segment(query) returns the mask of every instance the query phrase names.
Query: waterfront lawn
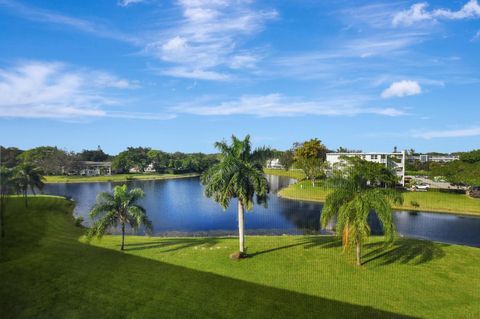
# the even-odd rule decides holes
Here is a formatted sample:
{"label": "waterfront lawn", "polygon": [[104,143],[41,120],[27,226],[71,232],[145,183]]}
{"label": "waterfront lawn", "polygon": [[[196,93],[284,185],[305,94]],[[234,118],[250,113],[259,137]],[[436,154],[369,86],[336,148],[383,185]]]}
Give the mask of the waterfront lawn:
{"label": "waterfront lawn", "polygon": [[[480,215],[480,199],[472,198],[466,195],[440,192],[436,191],[418,192],[404,191],[404,204],[393,207],[398,210],[406,210],[427,211],[451,213],[459,213],[471,215]],[[281,190],[278,194],[281,197],[297,200],[324,202],[326,198],[332,189],[325,186],[322,181],[317,182],[315,187],[308,181],[302,181]],[[415,203],[419,204],[416,207]]]}
{"label": "waterfront lawn", "polygon": [[264,168],[264,173],[267,174],[272,175],[283,176],[293,178],[298,180],[302,180],[306,177],[302,170],[296,169],[291,169],[287,171],[283,169],[272,169]]}
{"label": "waterfront lawn", "polygon": [[60,198],[50,197],[30,198],[28,210],[24,208],[22,198],[10,198],[7,215],[7,240],[1,243],[0,276],[0,312],[4,318],[258,318],[478,318],[480,314],[480,249],[424,241],[400,239],[385,251],[377,238],[372,238],[363,251],[365,264],[359,268],[355,266],[353,255],[341,253],[340,242],[333,237],[319,236],[246,236],[249,258],[239,261],[230,260],[227,255],[238,248],[237,238],[148,238],[136,236],[126,237],[126,252],[119,252],[120,236],[108,236],[101,240],[86,244],[81,236],[83,229],[75,226],[71,216],[72,204]]}
{"label": "waterfront lawn", "polygon": [[116,174],[108,176],[66,176],[62,175],[56,176],[45,176],[46,183],[71,183],[94,182],[120,182],[136,180],[156,180],[171,179],[184,178],[197,176],[200,175],[195,173],[179,174],[162,174],[151,173],[147,174]]}

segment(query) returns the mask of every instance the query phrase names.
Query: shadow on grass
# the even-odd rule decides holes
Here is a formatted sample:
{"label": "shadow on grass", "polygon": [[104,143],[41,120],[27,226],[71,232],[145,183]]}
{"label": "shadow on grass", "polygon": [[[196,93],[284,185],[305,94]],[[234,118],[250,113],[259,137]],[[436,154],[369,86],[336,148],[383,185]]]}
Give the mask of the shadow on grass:
{"label": "shadow on grass", "polygon": [[364,245],[364,247],[368,252],[363,255],[363,264],[367,264],[371,263],[381,265],[387,265],[397,263],[418,265],[442,258],[445,256],[443,249],[447,244],[436,243],[428,241],[412,239],[398,239],[390,246],[385,246],[384,243],[372,243]]}
{"label": "shadow on grass", "polygon": [[[82,232],[73,226],[73,222],[63,217],[58,219],[50,217],[45,219],[49,226],[39,232],[45,245],[35,247],[34,251],[22,250],[29,243],[23,242],[15,250],[23,256],[17,260],[2,264],[0,271],[0,312],[4,318],[63,318],[67,317],[84,318],[160,318],[320,318],[413,318],[407,316],[364,306],[313,296],[236,279],[127,254],[113,250],[93,246],[77,241]],[[15,236],[33,236],[34,228],[26,230],[18,226]],[[18,213],[11,223],[25,223],[26,214]],[[131,245],[143,249],[147,246],[164,243],[163,239],[161,243],[138,243]],[[180,245],[199,244],[196,239],[186,239]],[[178,238],[166,242],[178,243]],[[43,214],[59,214],[54,211]]]}
{"label": "shadow on grass", "polygon": [[[139,243],[133,243],[129,244],[128,241],[125,245],[125,250],[128,251],[143,250],[148,249],[159,248],[172,247],[163,252],[170,252],[188,248],[198,246],[208,247],[212,247],[219,243],[220,238],[212,238],[206,237],[204,238],[162,238],[162,239]],[[120,247],[120,245],[117,246]]]}

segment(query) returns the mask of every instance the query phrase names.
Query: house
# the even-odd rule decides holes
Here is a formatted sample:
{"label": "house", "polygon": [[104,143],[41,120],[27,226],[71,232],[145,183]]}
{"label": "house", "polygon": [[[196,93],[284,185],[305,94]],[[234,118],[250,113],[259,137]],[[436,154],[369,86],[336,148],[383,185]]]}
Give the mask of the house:
{"label": "house", "polygon": [[365,160],[372,162],[383,164],[387,167],[392,169],[401,180],[401,185],[404,186],[405,184],[405,167],[406,155],[405,151],[400,152],[394,152],[390,153],[382,152],[360,153],[326,153],[326,160],[331,168],[334,169],[340,166],[345,163],[344,157],[358,157]]}
{"label": "house", "polygon": [[111,175],[112,169],[112,162],[106,162],[84,161],[79,161],[74,164],[72,168],[67,171],[64,169],[62,169],[63,174],[72,175],[88,176]]}
{"label": "house", "polygon": [[282,169],[284,168],[283,165],[280,164],[280,160],[276,158],[275,159],[271,159],[267,160],[266,166],[267,168],[278,169]]}

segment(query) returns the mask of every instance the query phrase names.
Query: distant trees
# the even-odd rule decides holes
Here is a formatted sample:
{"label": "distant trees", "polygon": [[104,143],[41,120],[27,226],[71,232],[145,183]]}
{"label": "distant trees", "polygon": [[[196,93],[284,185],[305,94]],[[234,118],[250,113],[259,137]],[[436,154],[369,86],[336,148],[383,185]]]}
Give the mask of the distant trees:
{"label": "distant trees", "polygon": [[351,243],[356,247],[356,265],[361,266],[361,249],[362,245],[368,238],[370,234],[370,228],[368,224],[368,216],[370,212],[375,212],[380,220],[387,241],[391,242],[394,238],[394,227],[391,207],[393,203],[403,203],[403,198],[400,192],[387,188],[383,189],[373,187],[377,181],[383,181],[394,180],[395,177],[392,171],[382,171],[372,168],[367,161],[360,159],[354,159],[349,165],[329,179],[330,184],[334,187],[332,193],[328,195],[321,213],[321,224],[323,228],[336,216],[336,234],[341,237],[344,250],[349,249]]}
{"label": "distant trees", "polygon": [[20,162],[19,156],[23,151],[15,147],[8,147],[6,148],[2,146],[0,146],[0,166],[3,166],[7,168],[12,168],[19,164]]}
{"label": "distant trees", "polygon": [[480,162],[480,149],[479,149],[468,152],[465,152],[460,154],[460,161],[473,164],[474,163]]}
{"label": "distant trees", "polygon": [[128,147],[127,150],[121,152],[116,156],[114,158],[112,162],[112,168],[116,171],[124,173],[128,172],[131,168],[137,168],[140,172],[144,172],[150,163],[150,160],[148,154],[151,149],[142,147]]}
{"label": "distant trees", "polygon": [[125,227],[128,225],[134,229],[143,225],[146,233],[150,234],[153,230],[153,226],[151,222],[148,218],[145,209],[141,206],[137,204],[138,200],[145,196],[144,192],[140,188],[128,189],[126,185],[114,187],[113,193],[105,192],[100,193],[97,197],[96,203],[88,215],[94,222],[87,234],[88,239],[95,237],[101,238],[110,227],[115,227],[120,225],[122,234],[121,245],[121,250],[124,250],[125,238]]}
{"label": "distant trees", "polygon": [[110,160],[110,155],[106,154],[99,146],[96,150],[87,150],[85,149],[81,152],[77,154],[78,160],[85,161],[104,162]]}
{"label": "distant trees", "polygon": [[43,147],[38,147],[22,152],[17,158],[22,162],[30,163],[40,168],[45,175],[58,175],[63,174],[63,172],[71,168],[76,160],[75,153],[70,153],[56,147],[42,146]]}
{"label": "distant trees", "polygon": [[327,148],[323,145],[319,139],[315,138],[297,145],[294,151],[294,158],[296,162],[297,167],[303,170],[307,179],[311,181],[313,186],[315,186],[315,180],[320,176],[324,175],[326,166],[325,160],[327,151]]}
{"label": "distant trees", "polygon": [[205,186],[205,195],[212,198],[217,202],[225,209],[229,206],[231,200],[236,198],[238,202],[237,204],[239,237],[239,258],[245,257],[246,254],[244,240],[244,211],[253,209],[254,202],[254,197],[258,204],[267,205],[269,189],[269,185],[263,173],[262,165],[264,164],[265,154],[270,151],[265,148],[252,150],[249,134],[242,140],[232,136],[230,145],[225,141],[215,143],[215,147],[220,151],[220,161],[205,172],[201,177],[201,181]]}
{"label": "distant trees", "polygon": [[281,164],[283,168],[288,171],[293,165],[295,161],[294,156],[294,151],[291,149],[280,153],[279,156],[279,160],[280,166]]}

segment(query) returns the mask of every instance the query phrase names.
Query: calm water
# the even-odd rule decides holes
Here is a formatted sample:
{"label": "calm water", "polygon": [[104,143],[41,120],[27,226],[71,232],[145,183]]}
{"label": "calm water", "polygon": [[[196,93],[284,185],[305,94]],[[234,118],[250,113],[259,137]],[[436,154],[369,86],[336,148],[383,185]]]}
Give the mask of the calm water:
{"label": "calm water", "polygon": [[[236,208],[236,201],[225,211],[216,203],[203,195],[203,188],[197,177],[186,179],[149,181],[134,181],[128,183],[134,187],[140,187],[145,191],[146,196],[141,203],[146,209],[148,214],[154,225],[155,234],[162,235],[215,235],[236,234],[237,227]],[[319,233],[319,221],[322,205],[317,203],[287,200],[275,196],[278,190],[295,181],[285,177],[267,175],[272,190],[269,200],[268,209],[261,206],[255,206],[252,212],[246,213],[246,224],[247,234],[304,234]],[[480,218],[453,215],[430,213],[395,212],[394,218],[398,233],[403,236],[421,238],[449,243],[463,244],[480,247]],[[74,214],[84,217],[88,225],[88,213],[95,201],[96,196],[99,192],[112,190],[114,183],[81,183],[77,184],[47,184],[44,193],[73,197],[77,204]],[[370,218],[372,233],[381,234],[381,227],[373,214]]]}

